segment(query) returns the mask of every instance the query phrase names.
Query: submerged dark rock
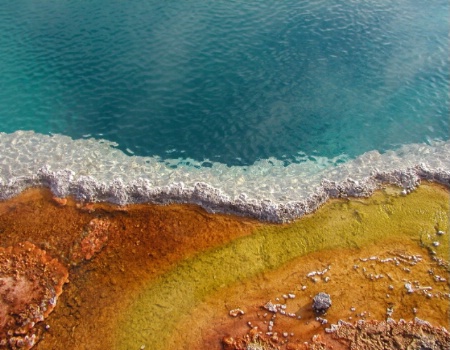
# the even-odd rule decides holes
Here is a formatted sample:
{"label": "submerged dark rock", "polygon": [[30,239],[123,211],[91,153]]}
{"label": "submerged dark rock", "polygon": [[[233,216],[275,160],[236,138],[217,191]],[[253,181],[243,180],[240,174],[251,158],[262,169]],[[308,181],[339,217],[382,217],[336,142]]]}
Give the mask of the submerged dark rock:
{"label": "submerged dark rock", "polygon": [[329,294],[323,292],[319,292],[313,299],[313,302],[312,307],[315,312],[319,314],[325,314],[332,304],[332,302]]}

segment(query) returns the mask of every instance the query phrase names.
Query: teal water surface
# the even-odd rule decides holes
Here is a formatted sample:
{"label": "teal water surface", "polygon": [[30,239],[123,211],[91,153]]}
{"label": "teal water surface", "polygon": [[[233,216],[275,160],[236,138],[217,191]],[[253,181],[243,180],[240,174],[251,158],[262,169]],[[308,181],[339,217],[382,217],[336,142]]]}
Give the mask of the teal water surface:
{"label": "teal water surface", "polygon": [[134,154],[167,158],[187,157],[199,160],[208,159],[232,165],[250,164],[259,159],[273,157],[291,162],[299,154],[333,157],[345,154],[353,158],[372,149],[383,151],[404,144],[449,138],[449,106],[448,83],[449,73],[448,22],[449,4],[447,0],[356,1],[344,0],[281,1],[253,0],[246,1],[218,0],[211,1],[101,0],[2,1],[0,10],[0,131],[31,130],[46,134],[57,133],[77,138],[94,137],[117,142],[120,148]]}

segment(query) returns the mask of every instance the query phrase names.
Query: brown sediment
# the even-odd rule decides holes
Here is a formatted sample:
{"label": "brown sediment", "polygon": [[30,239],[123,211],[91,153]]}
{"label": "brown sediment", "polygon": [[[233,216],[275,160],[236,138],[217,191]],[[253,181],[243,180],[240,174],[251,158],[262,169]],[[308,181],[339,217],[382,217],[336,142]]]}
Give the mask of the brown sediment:
{"label": "brown sediment", "polygon": [[42,325],[35,325],[42,322],[53,310],[62,291],[62,285],[68,281],[68,269],[40,249],[27,241],[7,248],[0,247],[0,349],[29,349],[34,346],[42,330]]}
{"label": "brown sediment", "polygon": [[[252,327],[256,327],[265,334],[270,331],[277,340],[276,345],[285,350],[288,345],[310,342],[316,336],[325,337],[325,330],[341,319],[350,322],[375,319],[384,320],[389,317],[400,319],[412,320],[416,317],[431,321],[432,325],[449,327],[448,314],[450,300],[448,283],[436,281],[429,271],[433,270],[434,274],[444,276],[448,279],[448,271],[437,264],[423,247],[413,241],[391,239],[359,249],[336,249],[314,253],[295,259],[281,268],[274,271],[269,271],[239,284],[231,286],[213,294],[179,323],[178,328],[179,339],[173,341],[172,350],[184,343],[185,349],[195,349],[204,344],[209,344],[205,348],[220,349],[220,341],[224,336],[239,339],[245,336]],[[313,297],[321,291],[330,294],[333,303],[325,315],[316,315],[312,308]],[[263,307],[269,302],[278,305],[285,305],[285,309],[278,307],[276,314]],[[245,314],[235,317],[229,316],[229,310],[241,308]],[[413,284],[414,291],[410,294],[404,286],[408,281],[420,283]],[[315,271],[322,272],[330,267],[323,275],[307,276]],[[396,266],[395,261],[381,262],[381,261],[397,257],[400,264]],[[420,257],[421,261],[415,263],[412,257]],[[189,336],[184,327],[189,325]],[[379,260],[368,260],[376,256]],[[269,330],[270,322],[273,322],[273,327]],[[272,336],[265,336],[270,340]]]}
{"label": "brown sediment", "polygon": [[136,205],[121,207],[115,205],[86,203],[81,205],[69,198],[65,200],[55,199],[47,189],[29,189],[16,197],[0,203],[0,246],[5,247],[27,241],[31,242],[70,268],[70,283],[66,285],[56,308],[47,321],[48,325],[35,349],[113,349],[116,319],[130,301],[130,296],[142,283],[156,278],[174,266],[179,261],[190,257],[197,253],[215,246],[219,246],[237,237],[248,235],[260,224],[256,221],[229,216],[208,214],[202,209],[192,205],[159,206],[155,205]]}
{"label": "brown sediment", "polygon": [[[227,215],[209,214],[194,205],[133,205],[122,207],[107,204],[77,203],[70,199],[54,199],[48,190],[33,189],[0,204],[0,246],[6,247],[28,240],[70,268],[70,283],[65,286],[56,308],[46,321],[50,325],[35,349],[140,349],[221,349],[223,336],[242,337],[251,329],[248,323],[266,333],[271,314],[262,307],[269,301],[286,305],[285,311],[303,317],[298,319],[278,313],[272,331],[278,333],[278,345],[290,346],[317,336],[317,343],[326,336],[325,329],[340,319],[350,321],[376,319],[383,320],[392,307],[392,318],[410,320],[417,316],[428,320],[434,325],[448,326],[448,217],[449,195],[447,187],[425,183],[416,191],[405,197],[397,189],[387,188],[368,199],[331,201],[315,213],[293,223],[284,225],[262,224],[253,220]],[[330,293],[333,304],[326,314],[327,324],[318,323],[311,307],[312,297],[319,292]],[[405,286],[409,281],[413,290],[410,294]],[[427,296],[429,286],[433,287],[431,297]],[[446,232],[441,237],[436,234],[441,230]],[[322,273],[307,277],[312,271]]]}

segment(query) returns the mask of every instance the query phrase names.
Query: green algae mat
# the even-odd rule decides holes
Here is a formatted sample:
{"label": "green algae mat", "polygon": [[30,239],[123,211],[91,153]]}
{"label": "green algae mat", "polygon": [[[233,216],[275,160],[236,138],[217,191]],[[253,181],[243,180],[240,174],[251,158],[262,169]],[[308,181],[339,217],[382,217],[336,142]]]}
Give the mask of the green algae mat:
{"label": "green algae mat", "polygon": [[[397,246],[391,248],[402,248],[401,242],[411,243],[442,262],[448,262],[449,240],[449,197],[448,190],[436,185],[422,184],[417,190],[406,196],[401,195],[399,190],[389,187],[376,193],[368,199],[352,199],[332,200],[314,213],[292,223],[283,225],[266,224],[257,229],[251,235],[233,240],[227,244],[207,251],[187,260],[180,262],[176,267],[156,279],[142,283],[142,288],[134,294],[124,315],[120,319],[117,326],[115,349],[169,349],[179,335],[175,330],[185,328],[180,322],[187,323],[189,329],[189,315],[194,314],[197,306],[205,302],[211,295],[220,295],[220,290],[239,290],[239,285],[248,280],[257,279],[264,274],[287,268],[291,261],[314,254],[320,259],[321,254],[325,257],[336,251],[349,250],[356,253],[368,247],[376,247],[388,241],[396,242]],[[223,313],[223,308],[216,312]]]}

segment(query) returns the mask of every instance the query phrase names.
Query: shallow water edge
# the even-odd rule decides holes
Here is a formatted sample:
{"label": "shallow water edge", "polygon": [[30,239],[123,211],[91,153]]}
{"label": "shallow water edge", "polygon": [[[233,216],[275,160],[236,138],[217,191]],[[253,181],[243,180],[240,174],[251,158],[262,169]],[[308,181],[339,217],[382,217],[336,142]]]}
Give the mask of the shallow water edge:
{"label": "shallow water edge", "polygon": [[417,144],[405,145],[394,151],[389,151],[382,154],[372,151],[350,160],[317,158],[283,166],[282,162],[274,159],[262,160],[246,167],[229,167],[221,163],[207,162],[197,163],[191,160],[162,160],[157,157],[128,156],[116,148],[114,144],[104,140],[85,139],[75,140],[63,135],[45,135],[24,131],[18,131],[11,134],[0,133],[0,150],[2,155],[0,166],[0,199],[10,198],[27,188],[41,186],[50,188],[54,195],[59,197],[74,196],[78,201],[93,202],[109,202],[122,205],[134,203],[154,203],[159,204],[182,203],[197,204],[209,211],[236,214],[271,222],[287,222],[313,212],[330,198],[355,197],[367,197],[386,183],[402,187],[406,193],[416,187],[422,179],[450,186],[450,141],[437,141],[430,144]]}

